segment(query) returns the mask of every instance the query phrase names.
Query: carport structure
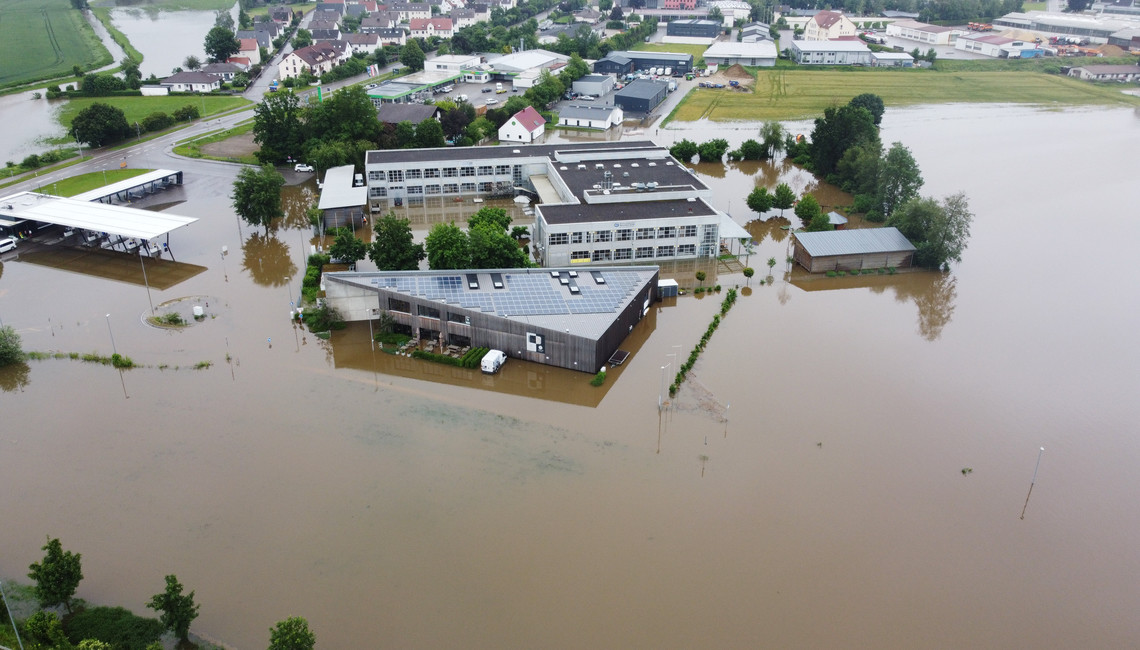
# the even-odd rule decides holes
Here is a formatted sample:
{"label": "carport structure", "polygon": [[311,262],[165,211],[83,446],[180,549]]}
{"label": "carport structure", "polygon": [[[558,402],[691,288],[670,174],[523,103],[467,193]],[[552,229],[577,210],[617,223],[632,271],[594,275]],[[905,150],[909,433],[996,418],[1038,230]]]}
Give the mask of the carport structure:
{"label": "carport structure", "polygon": [[159,169],[126,179],[71,197],[73,200],[105,203],[112,203],[115,199],[122,203],[133,198],[141,198],[138,194],[150,194],[159,189],[164,189],[170,185],[183,183],[183,171]]}

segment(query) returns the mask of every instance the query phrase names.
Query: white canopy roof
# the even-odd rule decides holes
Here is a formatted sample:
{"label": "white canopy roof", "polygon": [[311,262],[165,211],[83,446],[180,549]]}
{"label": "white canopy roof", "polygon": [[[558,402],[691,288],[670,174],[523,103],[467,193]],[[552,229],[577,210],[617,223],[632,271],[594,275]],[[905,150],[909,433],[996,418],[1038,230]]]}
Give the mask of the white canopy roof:
{"label": "white canopy roof", "polygon": [[177,228],[191,224],[199,219],[169,214],[28,192],[24,192],[0,199],[0,215],[29,220],[147,240],[155,239]]}

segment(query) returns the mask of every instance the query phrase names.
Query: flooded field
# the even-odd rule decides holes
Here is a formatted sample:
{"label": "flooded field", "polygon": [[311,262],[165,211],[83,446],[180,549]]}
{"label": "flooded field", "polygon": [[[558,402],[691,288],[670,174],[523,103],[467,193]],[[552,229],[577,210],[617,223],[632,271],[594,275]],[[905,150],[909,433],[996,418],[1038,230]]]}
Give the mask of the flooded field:
{"label": "flooded field", "polygon": [[[753,281],[722,271],[716,280],[743,291],[669,410],[658,413],[657,396],[717,311],[723,293],[659,304],[624,345],[634,355],[597,390],[585,374],[510,362],[494,378],[374,352],[364,323],[322,341],[287,320],[308,251],[318,243],[303,226],[312,181],[288,188],[289,219],[268,233],[238,223],[229,207],[227,169],[189,173],[170,211],[202,219],[170,239],[179,263],[205,269],[151,291],[155,305],[184,297],[208,297],[207,319],[179,332],[150,327],[147,290],[123,269],[113,277],[22,260],[4,262],[0,275],[0,320],[17,328],[27,349],[127,354],[147,367],[123,372],[77,361],[53,360],[0,372],[0,443],[1,579],[22,579],[48,533],[84,556],[79,597],[148,614],[143,605],[173,572],[203,605],[192,630],[236,649],[265,647],[269,625],[294,614],[307,617],[322,647],[1131,647],[1140,639],[1136,494],[1140,443],[1134,435],[1140,352],[1127,342],[1140,321],[1140,304],[1126,256],[1106,254],[1111,241],[1140,241],[1129,142],[1140,130],[1140,115],[1130,110],[1042,112],[1016,107],[946,106],[887,111],[882,138],[911,147],[935,196],[966,190],[977,217],[964,262],[949,275],[923,273],[812,280],[785,275],[786,221],[750,221],[743,198],[757,181],[813,188],[811,176],[787,166],[699,167],[717,202],[757,237]],[[413,219],[417,236],[461,208],[441,204]],[[1030,502],[1020,519],[1040,446],[1046,449]],[[1078,181],[1059,156],[1089,162]],[[779,260],[771,286],[759,284],[770,256]],[[820,187],[829,206],[847,199]],[[662,275],[692,274],[692,263]]]}

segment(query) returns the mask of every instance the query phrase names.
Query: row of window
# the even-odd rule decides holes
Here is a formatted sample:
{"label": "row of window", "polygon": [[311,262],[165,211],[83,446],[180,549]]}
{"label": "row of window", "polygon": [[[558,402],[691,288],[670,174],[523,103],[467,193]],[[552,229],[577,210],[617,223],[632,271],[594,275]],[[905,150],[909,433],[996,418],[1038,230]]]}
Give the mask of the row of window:
{"label": "row of window", "polygon": [[467,177],[497,175],[506,175],[512,172],[510,165],[483,165],[477,167],[473,166],[420,169],[416,168],[404,170],[399,169],[384,171],[371,171],[368,175],[369,180],[375,182],[387,181],[389,183],[421,179]]}
{"label": "row of window", "polygon": [[572,244],[591,243],[605,243],[613,241],[633,241],[635,234],[637,240],[686,238],[697,236],[697,225],[687,225],[679,227],[672,226],[656,228],[622,229],[591,232],[551,233],[549,239],[549,246]]}
{"label": "row of window", "polygon": [[696,244],[685,244],[676,247],[672,246],[647,247],[610,249],[600,249],[591,251],[583,250],[571,252],[570,259],[574,261],[585,260],[590,260],[594,262],[621,261],[661,258],[683,257],[696,255]]}
{"label": "row of window", "polygon": [[[411,302],[389,296],[388,301],[388,310],[394,312],[409,314],[413,313]],[[441,311],[437,308],[429,306],[416,304],[416,312],[418,316],[439,320],[441,317]],[[446,317],[449,322],[459,324],[470,325],[470,316],[465,314],[450,312],[446,312]]]}
{"label": "row of window", "polygon": [[405,189],[407,195],[412,196],[467,193],[481,192],[488,193],[493,190],[493,183],[489,182],[475,183],[471,182],[458,183],[418,185],[400,186],[385,187],[381,186],[374,186],[369,189],[369,197],[374,198],[383,198]]}

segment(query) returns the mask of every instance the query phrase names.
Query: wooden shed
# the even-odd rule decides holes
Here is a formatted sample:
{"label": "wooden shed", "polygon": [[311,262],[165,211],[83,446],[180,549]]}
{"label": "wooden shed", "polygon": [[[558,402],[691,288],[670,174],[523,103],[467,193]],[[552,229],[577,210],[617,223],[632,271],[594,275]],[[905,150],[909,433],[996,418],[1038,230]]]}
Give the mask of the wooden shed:
{"label": "wooden shed", "polygon": [[809,272],[817,273],[835,270],[849,271],[870,268],[904,268],[913,266],[915,247],[894,227],[795,233],[794,260]]}

